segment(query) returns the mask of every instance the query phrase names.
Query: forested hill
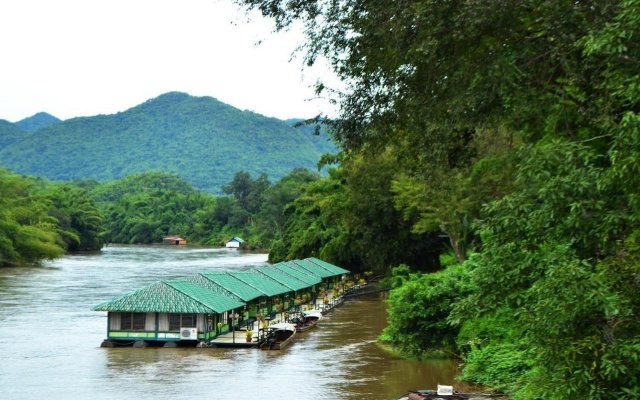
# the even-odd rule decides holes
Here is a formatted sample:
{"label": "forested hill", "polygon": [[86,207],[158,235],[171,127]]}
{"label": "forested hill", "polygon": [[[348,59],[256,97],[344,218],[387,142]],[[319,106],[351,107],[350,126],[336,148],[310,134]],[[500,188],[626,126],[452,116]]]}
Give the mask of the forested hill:
{"label": "forested hill", "polygon": [[178,174],[199,189],[216,193],[241,169],[256,175],[266,173],[272,179],[278,179],[297,167],[314,168],[321,154],[335,151],[335,147],[326,137],[309,134],[307,130],[293,128],[291,123],[234,108],[211,97],[195,97],[182,93],[172,92],[160,96],[121,113],[69,119],[41,129],[32,135],[26,134],[23,139],[9,144],[0,150],[0,166],[19,172],[55,180],[93,179],[104,181],[116,179],[135,173],[147,171],[159,171]]}
{"label": "forested hill", "polygon": [[8,121],[0,119],[0,148],[3,149],[7,146],[11,144],[24,139],[28,134],[21,129],[16,125]]}
{"label": "forested hill", "polygon": [[34,132],[38,130],[55,124],[62,121],[56,117],[49,114],[45,112],[40,112],[30,117],[25,118],[15,123],[18,127],[27,132]]}

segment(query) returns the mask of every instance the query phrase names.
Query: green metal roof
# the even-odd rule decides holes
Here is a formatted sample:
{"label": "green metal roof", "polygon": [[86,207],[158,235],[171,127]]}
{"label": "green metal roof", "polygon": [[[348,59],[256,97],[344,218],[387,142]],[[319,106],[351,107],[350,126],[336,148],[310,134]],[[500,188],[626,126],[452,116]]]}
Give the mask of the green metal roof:
{"label": "green metal roof", "polygon": [[312,274],[318,276],[322,278],[326,278],[335,276],[334,274],[327,270],[308,260],[293,260],[289,262],[297,265]]}
{"label": "green metal roof", "polygon": [[305,289],[312,286],[300,280],[277,269],[272,266],[265,266],[253,269],[257,272],[277,281],[283,285],[289,288],[294,291]]}
{"label": "green metal roof", "polygon": [[182,313],[219,313],[244,306],[243,303],[231,297],[210,291],[191,282],[183,281],[168,281],[164,282],[158,282],[126,294],[117,298],[94,307],[93,310],[98,311],[151,312]]}
{"label": "green metal roof", "polygon": [[229,274],[258,290],[268,297],[275,296],[285,293],[291,292],[292,290],[286,286],[260,273],[249,271],[244,271],[240,272],[230,272]]}
{"label": "green metal roof", "polygon": [[350,274],[350,271],[347,270],[329,263],[311,256],[311,258],[306,259],[331,272],[335,275],[334,276],[346,274]]}
{"label": "green metal roof", "polygon": [[[295,263],[299,263],[305,268],[310,270],[314,273],[318,274],[322,274],[329,275],[327,277],[331,277],[343,275],[346,272],[341,272],[342,268],[329,264],[321,260],[313,258],[313,260],[317,260],[317,262],[312,261],[312,258],[308,258],[303,260],[294,260]],[[327,266],[319,264],[324,262]]]}
{"label": "green metal roof", "polygon": [[242,307],[244,303],[264,295],[269,297],[307,288],[321,282],[321,278],[351,273],[349,271],[316,258],[309,258],[292,262],[279,263],[274,266],[256,268],[251,271],[217,273],[207,272],[180,280],[158,282],[126,294],[97,306],[92,310],[101,311],[159,312],[176,313],[219,313]]}
{"label": "green metal roof", "polygon": [[183,280],[174,280],[164,282],[183,293],[193,298],[197,301],[207,306],[212,309],[217,313],[221,313],[238,308],[244,307],[244,302],[241,301],[232,296],[219,292],[215,292],[198,285],[194,283]]}
{"label": "green metal roof", "polygon": [[205,277],[200,274],[194,274],[196,275],[191,275],[184,278],[179,279],[192,282],[207,289],[217,293],[221,293],[235,298],[242,301],[242,299],[220,286]]}
{"label": "green metal roof", "polygon": [[226,272],[205,272],[200,274],[198,274],[206,279],[218,285],[246,302],[253,300],[264,295],[264,293]]}
{"label": "green metal roof", "polygon": [[274,265],[273,267],[287,274],[292,276],[297,279],[305,283],[310,286],[317,284],[321,282],[321,278],[317,275],[313,274],[301,267],[295,264],[287,262],[283,262]]}

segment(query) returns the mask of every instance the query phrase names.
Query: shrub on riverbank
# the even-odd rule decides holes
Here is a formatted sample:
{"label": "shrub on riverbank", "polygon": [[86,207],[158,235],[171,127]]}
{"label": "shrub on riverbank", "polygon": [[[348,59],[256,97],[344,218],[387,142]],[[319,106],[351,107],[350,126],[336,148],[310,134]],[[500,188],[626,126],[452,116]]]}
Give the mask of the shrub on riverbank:
{"label": "shrub on riverbank", "polygon": [[[420,357],[437,350],[455,354],[455,338],[460,328],[449,322],[449,316],[455,303],[469,293],[469,273],[464,265],[455,265],[437,273],[425,274],[411,274],[408,279],[398,279],[394,281],[397,286],[390,294],[388,299],[389,315],[388,325],[380,336],[381,341],[391,344],[404,354]],[[405,271],[407,266],[400,266],[397,270]]]}
{"label": "shrub on riverbank", "polygon": [[521,385],[531,367],[531,356],[527,342],[523,338],[523,332],[513,322],[511,318],[513,310],[504,308],[491,315],[470,319],[464,322],[461,327],[456,339],[457,347],[465,363],[462,374],[460,378],[464,380],[479,383],[486,387],[506,392],[512,392]]}

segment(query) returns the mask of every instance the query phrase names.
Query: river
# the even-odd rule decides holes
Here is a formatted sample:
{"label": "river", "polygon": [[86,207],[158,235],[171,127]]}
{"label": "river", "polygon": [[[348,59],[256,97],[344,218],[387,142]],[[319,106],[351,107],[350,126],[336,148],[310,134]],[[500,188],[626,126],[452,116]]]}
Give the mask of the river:
{"label": "river", "polygon": [[268,255],[216,249],[166,246],[107,246],[100,253],[66,256],[38,267],[0,269],[0,399],[90,399],[94,400],[126,398],[147,399],[232,399],[237,398],[288,399],[393,399],[412,388],[432,388],[439,384],[451,384],[457,372],[456,362],[445,360],[423,362],[398,359],[378,348],[375,339],[385,325],[385,305],[377,296],[349,300],[326,316],[315,329],[299,337],[293,345],[280,352],[268,352],[251,349],[142,348],[99,348],[106,334],[106,313],[90,311],[91,306],[158,280],[179,277],[207,270],[241,270],[265,264]]}

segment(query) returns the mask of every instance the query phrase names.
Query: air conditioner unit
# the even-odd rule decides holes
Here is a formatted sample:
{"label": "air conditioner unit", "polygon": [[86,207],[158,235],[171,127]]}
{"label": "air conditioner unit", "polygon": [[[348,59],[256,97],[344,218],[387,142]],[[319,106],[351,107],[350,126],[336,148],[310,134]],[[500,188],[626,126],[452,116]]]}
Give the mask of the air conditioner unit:
{"label": "air conditioner unit", "polygon": [[181,328],[180,329],[180,339],[183,340],[197,340],[198,338],[198,333],[197,328],[183,327]]}

